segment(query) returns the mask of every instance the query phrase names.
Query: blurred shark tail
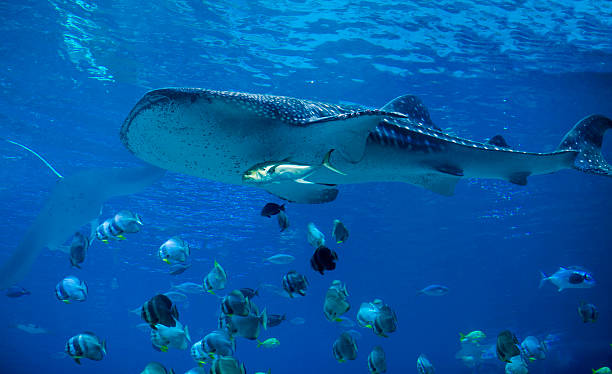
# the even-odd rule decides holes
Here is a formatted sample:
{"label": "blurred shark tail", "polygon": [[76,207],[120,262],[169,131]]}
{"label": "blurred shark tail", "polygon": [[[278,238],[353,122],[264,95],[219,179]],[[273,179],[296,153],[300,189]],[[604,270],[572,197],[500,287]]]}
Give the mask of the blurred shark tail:
{"label": "blurred shark tail", "polygon": [[544,284],[548,279],[548,277],[541,271],[540,270],[541,279],[539,284],[539,288],[542,288]]}
{"label": "blurred shark tail", "polygon": [[590,115],[579,121],[565,136],[558,147],[556,151],[563,151],[572,150],[578,152],[577,156],[574,161],[573,168],[587,173],[612,177],[612,167],[604,158],[601,153],[604,133],[612,127],[612,120],[602,115]]}

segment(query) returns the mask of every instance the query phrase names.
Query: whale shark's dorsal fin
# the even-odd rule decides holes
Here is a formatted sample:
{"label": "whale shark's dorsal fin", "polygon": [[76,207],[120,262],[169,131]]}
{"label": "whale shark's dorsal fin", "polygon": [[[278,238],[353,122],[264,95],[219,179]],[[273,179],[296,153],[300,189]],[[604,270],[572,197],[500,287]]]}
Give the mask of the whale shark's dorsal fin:
{"label": "whale shark's dorsal fin", "polygon": [[396,98],[387,103],[387,104],[380,109],[384,111],[396,112],[404,114],[416,122],[436,130],[442,130],[432,122],[428,109],[423,104],[419,97],[412,95],[404,95]]}
{"label": "whale shark's dorsal fin", "polygon": [[506,148],[510,148],[510,147],[504,138],[500,135],[496,135],[492,137],[487,141],[487,144],[495,145],[496,146]]}

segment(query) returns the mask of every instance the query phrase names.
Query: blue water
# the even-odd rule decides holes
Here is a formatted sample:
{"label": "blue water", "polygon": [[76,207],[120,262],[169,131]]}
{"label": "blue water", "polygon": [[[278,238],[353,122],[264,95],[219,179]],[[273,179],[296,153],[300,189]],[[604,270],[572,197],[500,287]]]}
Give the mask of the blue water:
{"label": "blue water", "polygon": [[[324,205],[288,204],[289,230],[279,234],[275,221],[258,215],[265,202],[280,200],[258,189],[221,184],[171,172],[142,193],[110,200],[104,204],[102,219],[126,208],[143,215],[144,229],[121,242],[94,243],[82,270],[71,268],[65,253],[44,250],[22,285],[33,293],[17,299],[2,298],[0,312],[0,373],[138,373],[152,359],[183,373],[195,365],[188,351],[155,352],[147,334],[135,328],[141,318],[129,312],[157,293],[168,291],[171,282],[201,282],[216,258],[229,274],[228,290],[270,283],[280,285],[281,276],[291,268],[306,274],[311,283],[306,297],[290,300],[267,292],[254,301],[263,309],[306,319],[302,326],[286,322],[261,334],[280,339],[281,347],[266,350],[238,337],[236,356],[251,373],[271,369],[271,373],[367,373],[366,356],[376,344],[386,351],[389,373],[416,373],[416,357],[424,352],[440,373],[476,373],[456,358],[460,332],[483,330],[490,345],[501,330],[510,329],[518,336],[554,337],[547,359],[530,364],[530,373],[590,373],[590,369],[612,364],[611,240],[612,180],[570,170],[531,178],[524,188],[498,180],[460,180],[454,197],[444,197],[408,184],[375,183],[341,186],[338,200]],[[285,95],[334,103],[356,103],[378,108],[398,95],[410,93],[421,97],[437,125],[457,135],[481,141],[499,133],[516,149],[549,152],[578,120],[595,112],[612,118],[612,2],[601,1],[542,2],[528,1],[195,1],[20,1],[0,2],[0,136],[23,143],[43,154],[62,174],[69,175],[84,168],[139,165],[119,141],[118,128],[134,104],[150,88],[185,86]],[[57,179],[35,157],[4,141],[0,145],[0,263],[9,257],[53,189]],[[396,310],[399,329],[387,339],[360,328],[358,360],[340,364],[333,359],[331,346],[343,329],[325,320],[322,309],[325,292],[334,278],[347,282],[353,320],[360,303],[379,297]],[[340,218],[351,232],[347,243],[333,247],[340,256],[337,269],[322,276],[308,266],[312,250],[306,239],[306,224],[313,221],[330,241],[332,220]],[[218,298],[208,295],[190,295],[188,305],[179,304],[180,320],[189,327],[193,343],[217,327]],[[82,367],[60,354],[68,338],[87,329],[108,340],[108,355],[100,362],[84,360]],[[570,264],[587,267],[599,283],[592,289],[557,291],[549,284],[538,290],[540,269],[548,274]],[[175,234],[194,244],[192,269],[172,277],[156,254],[160,244]],[[89,300],[68,306],[54,298],[55,283],[72,273],[89,284]],[[576,310],[582,300],[596,304],[601,316],[595,324],[583,324]],[[415,296],[416,291],[434,282],[450,287],[445,297]],[[282,251],[297,257],[292,265],[266,265],[262,259]],[[504,373],[503,363],[495,359],[485,361],[477,373]],[[49,334],[31,335],[12,326],[30,323],[49,329]],[[610,133],[604,140],[603,155],[612,160]]]}

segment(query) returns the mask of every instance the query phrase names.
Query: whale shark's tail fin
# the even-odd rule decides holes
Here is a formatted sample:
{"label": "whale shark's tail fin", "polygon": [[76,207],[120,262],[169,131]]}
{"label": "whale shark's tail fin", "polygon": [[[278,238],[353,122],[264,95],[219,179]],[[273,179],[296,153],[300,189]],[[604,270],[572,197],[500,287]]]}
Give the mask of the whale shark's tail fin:
{"label": "whale shark's tail fin", "polygon": [[612,120],[602,115],[590,115],[578,122],[564,137],[557,149],[558,151],[573,150],[579,152],[574,162],[573,168],[588,173],[612,177],[612,167],[604,158],[601,153],[604,133],[608,130],[612,128]]}

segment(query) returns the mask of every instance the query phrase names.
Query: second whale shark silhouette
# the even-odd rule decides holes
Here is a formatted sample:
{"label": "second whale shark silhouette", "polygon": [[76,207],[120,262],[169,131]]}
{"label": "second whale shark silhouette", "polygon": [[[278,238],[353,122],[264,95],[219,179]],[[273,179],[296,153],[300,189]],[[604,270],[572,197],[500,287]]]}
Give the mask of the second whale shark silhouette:
{"label": "second whale shark silhouette", "polygon": [[155,182],[165,174],[165,170],[149,165],[141,167],[105,168],[92,168],[73,173],[65,177],[58,172],[41,156],[29,148],[13,141],[4,139],[9,142],[25,149],[40,159],[59,179],[45,204],[32,223],[10,257],[0,267],[0,289],[6,288],[23,280],[28,274],[35,261],[44,248],[55,249],[61,247],[64,242],[84,225],[98,217],[104,202],[113,197],[133,194],[141,191]]}
{"label": "second whale shark silhouette", "polygon": [[501,136],[495,136],[487,143],[469,140],[445,133],[432,122],[428,111],[419,98],[411,95],[400,96],[378,110],[355,106],[330,104],[288,97],[192,88],[164,88],[148,92],[134,107],[123,124],[120,133],[122,142],[134,155],[158,167],[226,183],[241,185],[246,172],[257,165],[274,165],[281,162],[297,165],[324,166],[308,174],[307,180],[279,181],[258,186],[288,201],[307,203],[322,203],[334,200],[338,193],[337,185],[377,181],[391,181],[411,183],[443,195],[452,195],[456,184],[462,177],[502,179],[518,185],[526,185],[528,176],[552,173],[563,169],[572,168],[588,173],[611,177],[612,169],[601,154],[603,135],[612,125],[612,121],[601,115],[591,115],[581,120],[565,136],[555,151],[547,153],[524,152],[510,148]]}

